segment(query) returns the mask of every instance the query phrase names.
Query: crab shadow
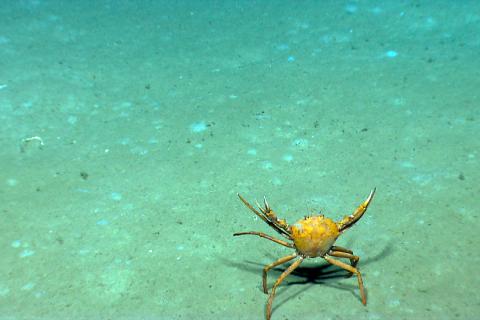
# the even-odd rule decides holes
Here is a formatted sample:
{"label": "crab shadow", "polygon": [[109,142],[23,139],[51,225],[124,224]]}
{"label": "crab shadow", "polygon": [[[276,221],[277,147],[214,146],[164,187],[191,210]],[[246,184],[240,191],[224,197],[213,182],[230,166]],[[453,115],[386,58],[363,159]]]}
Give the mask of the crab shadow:
{"label": "crab shadow", "polygon": [[[296,297],[313,286],[318,284],[329,287],[351,292],[361,303],[361,298],[358,292],[358,285],[356,276],[336,266],[330,264],[321,258],[316,258],[312,259],[307,259],[296,269],[280,284],[279,288],[300,285],[305,286],[293,294],[289,294],[286,298],[281,298],[288,290],[281,290],[277,291],[275,301],[272,312],[289,300]],[[243,263],[228,261],[227,263],[238,268],[252,273],[259,274],[259,288],[261,291],[261,276],[264,265],[253,261],[244,261]],[[360,268],[385,258],[392,253],[392,246],[388,242],[385,247],[375,255],[365,259],[361,259],[359,263]],[[268,287],[269,293],[275,281],[293,262],[290,262],[272,269],[268,273]],[[338,279],[352,278],[354,282],[344,283],[340,283]],[[278,258],[268,253],[268,258],[275,262]],[[368,290],[366,287],[367,295],[368,297]]]}

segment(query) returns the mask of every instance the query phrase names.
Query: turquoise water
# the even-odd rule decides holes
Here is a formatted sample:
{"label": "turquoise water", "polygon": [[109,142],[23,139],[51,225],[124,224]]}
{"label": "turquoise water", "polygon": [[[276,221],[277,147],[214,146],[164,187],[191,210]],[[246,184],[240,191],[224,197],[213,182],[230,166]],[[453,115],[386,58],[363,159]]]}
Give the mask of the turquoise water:
{"label": "turquoise water", "polygon": [[[235,193],[239,192],[251,202],[266,195],[272,208],[289,223],[320,211],[336,221],[353,212],[374,186],[378,190],[365,216],[336,242],[357,254],[367,293],[367,307],[361,304],[357,280],[321,259],[308,259],[280,285],[274,302],[272,319],[472,319],[480,317],[478,235],[480,159],[480,3],[476,1],[168,1],[62,1],[24,0],[1,2],[0,11],[0,319],[263,319],[267,297],[261,290],[262,267],[294,251],[255,236],[233,237],[233,232],[258,231],[282,238],[241,204]],[[288,266],[288,262],[269,272],[269,288]]]}

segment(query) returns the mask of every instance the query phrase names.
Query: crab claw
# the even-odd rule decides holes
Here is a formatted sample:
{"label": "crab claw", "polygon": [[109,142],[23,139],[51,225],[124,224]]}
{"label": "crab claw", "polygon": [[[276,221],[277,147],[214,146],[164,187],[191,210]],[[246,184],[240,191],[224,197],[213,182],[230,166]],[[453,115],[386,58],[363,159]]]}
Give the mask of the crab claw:
{"label": "crab claw", "polygon": [[271,211],[270,207],[267,201],[265,195],[264,197],[264,204],[265,208],[267,211]]}
{"label": "crab claw", "polygon": [[337,222],[337,226],[338,226],[340,232],[342,232],[349,228],[359,220],[363,215],[366,211],[371,201],[372,200],[376,190],[376,188],[374,188],[370,193],[366,200],[358,207],[356,209],[351,215],[347,216],[344,217],[341,221]]}

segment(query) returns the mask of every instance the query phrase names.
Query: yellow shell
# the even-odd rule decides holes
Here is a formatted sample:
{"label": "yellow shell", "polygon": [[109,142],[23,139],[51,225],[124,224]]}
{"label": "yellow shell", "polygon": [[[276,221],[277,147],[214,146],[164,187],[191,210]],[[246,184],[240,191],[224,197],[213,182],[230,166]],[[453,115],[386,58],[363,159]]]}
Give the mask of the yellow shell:
{"label": "yellow shell", "polygon": [[332,220],[321,215],[317,216],[307,217],[290,226],[291,233],[297,252],[306,257],[313,257],[324,256],[333,245],[340,233],[336,223]]}

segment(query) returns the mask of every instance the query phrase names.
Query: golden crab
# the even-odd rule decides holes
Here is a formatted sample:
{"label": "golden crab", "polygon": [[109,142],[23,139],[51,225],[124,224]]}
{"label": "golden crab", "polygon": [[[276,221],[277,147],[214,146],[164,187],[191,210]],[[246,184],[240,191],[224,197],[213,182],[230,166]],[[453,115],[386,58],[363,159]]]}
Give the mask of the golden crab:
{"label": "golden crab", "polygon": [[[324,259],[329,263],[339,267],[357,276],[361,299],[363,304],[366,305],[366,297],[361,274],[356,266],[359,261],[359,256],[353,255],[352,251],[348,249],[334,245],[337,238],[345,231],[356,223],[363,215],[366,211],[375,193],[375,187],[370,193],[366,200],[350,215],[346,216],[338,222],[333,221],[333,220],[322,215],[308,216],[298,221],[292,225],[288,225],[284,219],[279,219],[264,197],[264,208],[257,203],[258,211],[239,194],[237,194],[241,201],[254,213],[288,241],[277,239],[264,233],[255,231],[234,233],[233,236],[246,235],[256,235],[274,242],[289,248],[295,249],[295,253],[283,257],[263,268],[262,281],[263,289],[264,293],[268,294],[267,283],[267,272],[277,266],[285,263],[291,260],[296,259],[280,276],[273,285],[268,300],[266,308],[266,319],[270,320],[272,305],[276,290],[283,280],[299,266],[304,259],[320,257]],[[333,257],[349,259],[350,265],[341,261],[331,258]]]}

